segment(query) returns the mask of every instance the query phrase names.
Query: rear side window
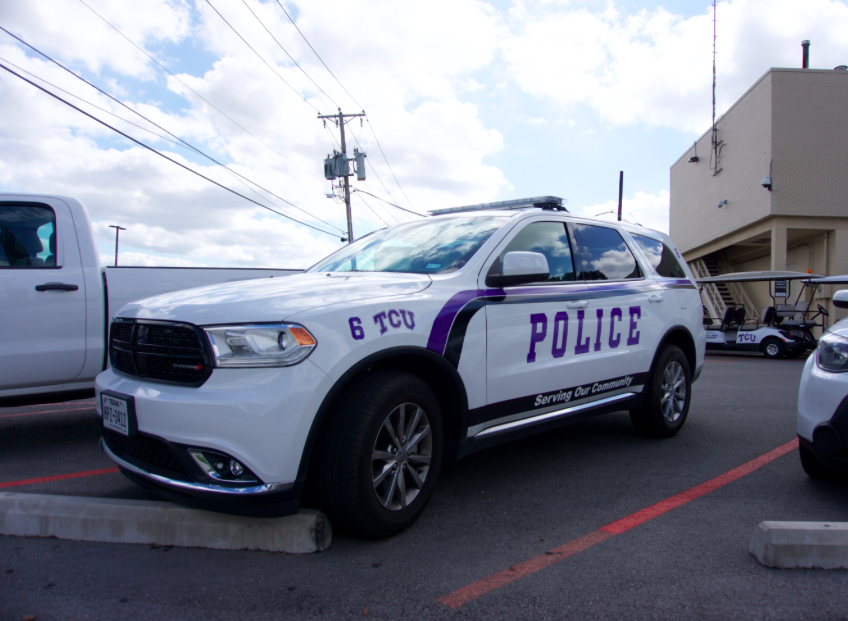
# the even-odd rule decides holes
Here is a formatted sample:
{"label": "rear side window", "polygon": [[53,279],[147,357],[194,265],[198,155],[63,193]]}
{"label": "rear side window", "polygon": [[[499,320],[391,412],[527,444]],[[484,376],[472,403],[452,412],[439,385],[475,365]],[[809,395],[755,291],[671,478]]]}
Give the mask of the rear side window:
{"label": "rear side window", "polygon": [[543,254],[547,259],[551,277],[546,282],[570,282],[576,279],[574,262],[565,222],[536,222],[527,225],[508,243],[489,271],[489,275],[500,275],[502,271],[502,265],[503,259],[507,252],[516,251],[535,252]]}
{"label": "rear side window", "polygon": [[24,269],[29,268],[52,267],[56,265],[56,249],[55,214],[48,206],[8,204],[0,204],[0,268]]}
{"label": "rear side window", "polygon": [[587,281],[598,280],[617,280],[641,278],[642,276],[635,258],[619,233],[615,229],[592,225],[574,224],[573,228],[582,264],[579,278]]}
{"label": "rear side window", "polygon": [[632,237],[645,254],[651,266],[657,274],[662,277],[675,278],[687,278],[686,274],[676,259],[673,251],[661,241],[641,235],[633,235]]}

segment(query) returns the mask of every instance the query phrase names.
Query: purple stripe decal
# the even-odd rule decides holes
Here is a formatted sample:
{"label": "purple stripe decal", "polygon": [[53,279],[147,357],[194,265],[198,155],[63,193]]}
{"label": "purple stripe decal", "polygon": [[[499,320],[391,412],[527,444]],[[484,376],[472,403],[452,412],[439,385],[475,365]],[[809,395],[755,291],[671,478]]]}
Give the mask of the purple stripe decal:
{"label": "purple stripe decal", "polygon": [[457,314],[466,304],[476,298],[481,297],[481,292],[478,289],[472,290],[461,291],[452,296],[439,313],[434,321],[428,341],[427,348],[435,352],[440,355],[443,355],[450,329]]}

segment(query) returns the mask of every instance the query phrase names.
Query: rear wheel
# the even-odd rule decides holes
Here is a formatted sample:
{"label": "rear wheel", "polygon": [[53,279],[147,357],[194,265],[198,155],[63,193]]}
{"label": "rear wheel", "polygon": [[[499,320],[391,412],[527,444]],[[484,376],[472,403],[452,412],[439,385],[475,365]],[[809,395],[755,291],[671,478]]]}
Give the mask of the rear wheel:
{"label": "rear wheel", "polygon": [[834,481],[835,480],[844,480],[848,477],[840,472],[830,468],[821,463],[813,452],[802,444],[799,444],[799,453],[802,466],[805,472],[809,477],[820,480]]}
{"label": "rear wheel", "polygon": [[645,387],[645,394],[642,407],[637,410],[630,410],[631,421],[639,432],[647,436],[656,437],[669,437],[675,435],[682,427],[688,414],[691,397],[691,373],[687,358],[681,349],[674,345],[666,345],[658,353],[655,367]]}
{"label": "rear wheel", "polygon": [[761,349],[766,358],[777,359],[783,358],[786,354],[786,349],[783,343],[777,337],[769,337],[763,341]]}
{"label": "rear wheel", "polygon": [[328,515],[334,527],[362,537],[378,539],[392,536],[409,527],[422,512],[433,491],[440,470],[443,448],[442,423],[437,399],[425,382],[413,374],[393,371],[374,371],[355,381],[336,402],[337,408],[318,441],[316,467],[316,494],[320,506]]}

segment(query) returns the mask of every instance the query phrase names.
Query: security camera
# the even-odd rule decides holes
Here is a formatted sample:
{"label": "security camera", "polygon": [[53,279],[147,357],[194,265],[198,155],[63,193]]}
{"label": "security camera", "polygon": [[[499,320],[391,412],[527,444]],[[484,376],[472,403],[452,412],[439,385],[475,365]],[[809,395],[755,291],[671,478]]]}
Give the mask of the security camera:
{"label": "security camera", "polygon": [[761,182],[762,187],[770,191],[772,190],[772,181],[770,176],[765,176]]}

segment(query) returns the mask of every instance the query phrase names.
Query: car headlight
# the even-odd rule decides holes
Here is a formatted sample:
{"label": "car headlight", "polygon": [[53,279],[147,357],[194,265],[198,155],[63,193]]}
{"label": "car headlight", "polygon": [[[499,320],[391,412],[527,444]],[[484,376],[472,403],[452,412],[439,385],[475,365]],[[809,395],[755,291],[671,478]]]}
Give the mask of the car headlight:
{"label": "car headlight", "polygon": [[816,358],[819,367],[826,371],[835,372],[844,372],[848,371],[848,339],[832,333],[826,333],[819,341]]}
{"label": "car headlight", "polygon": [[257,324],[247,325],[212,326],[203,328],[207,335],[213,350],[216,367],[277,367],[294,365],[306,358],[317,345],[316,341],[308,331],[301,326],[293,324]]}

